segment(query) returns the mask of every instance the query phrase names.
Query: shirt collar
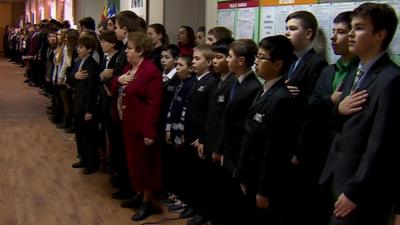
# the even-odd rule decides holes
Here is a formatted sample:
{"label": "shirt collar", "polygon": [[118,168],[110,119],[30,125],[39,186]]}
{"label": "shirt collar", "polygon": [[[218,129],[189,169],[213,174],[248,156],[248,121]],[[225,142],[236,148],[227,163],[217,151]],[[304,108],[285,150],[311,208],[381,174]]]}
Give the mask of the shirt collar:
{"label": "shirt collar", "polygon": [[294,53],[298,59],[299,60],[305,56],[312,48],[312,45],[308,46],[308,47],[304,49]]}
{"label": "shirt collar", "polygon": [[223,81],[225,81],[230,74],[230,72],[229,72],[225,74],[221,74],[220,79]]}
{"label": "shirt collar", "polygon": [[176,68],[174,68],[166,74],[162,74],[167,77],[169,78],[167,79],[171,79],[176,73]]}
{"label": "shirt collar", "polygon": [[210,72],[208,70],[207,72],[202,74],[203,75],[197,76],[197,81],[199,81]]}
{"label": "shirt collar", "polygon": [[118,52],[117,50],[115,51],[111,54],[107,54],[106,59],[107,57],[107,61],[108,61]]}
{"label": "shirt collar", "polygon": [[248,76],[254,71],[251,69],[249,70],[243,74],[238,77],[238,82],[241,84],[247,76]]}
{"label": "shirt collar", "polygon": [[353,57],[349,60],[346,62],[344,62],[342,57],[338,59],[335,65],[339,71],[348,71],[348,69],[357,63],[358,59],[357,57]]}
{"label": "shirt collar", "polygon": [[127,37],[123,39],[123,44],[126,45],[127,45],[128,39]]}
{"label": "shirt collar", "polygon": [[277,77],[268,81],[265,82],[263,86],[263,90],[265,94],[276,82],[280,80],[283,76],[278,76],[280,77]]}
{"label": "shirt collar", "polygon": [[359,68],[365,73],[363,74],[367,74],[368,72],[375,63],[387,52],[385,51],[382,52],[374,58],[370,60],[366,63],[364,64],[360,62],[359,64]]}

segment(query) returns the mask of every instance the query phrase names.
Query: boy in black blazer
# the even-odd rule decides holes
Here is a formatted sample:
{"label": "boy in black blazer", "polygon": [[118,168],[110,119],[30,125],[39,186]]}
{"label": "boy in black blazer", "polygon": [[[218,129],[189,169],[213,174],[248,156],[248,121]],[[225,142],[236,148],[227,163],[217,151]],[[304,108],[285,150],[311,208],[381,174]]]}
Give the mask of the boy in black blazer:
{"label": "boy in black blazer", "polygon": [[249,218],[252,218],[254,224],[280,224],[283,219],[285,200],[288,188],[288,177],[291,158],[297,135],[295,131],[292,127],[294,123],[295,117],[290,115],[296,108],[294,100],[286,86],[284,76],[289,68],[291,61],[287,56],[293,52],[293,46],[285,36],[279,35],[265,38],[260,42],[256,62],[256,74],[265,80],[263,87],[259,89],[258,93],[251,106],[244,127],[245,132],[238,164],[235,173],[241,183],[242,191],[247,197],[250,213]]}
{"label": "boy in black blazer", "polygon": [[84,167],[83,174],[90,174],[98,170],[99,164],[99,156],[97,150],[95,141],[96,133],[96,127],[97,123],[95,122],[96,112],[96,105],[98,94],[98,86],[99,82],[98,69],[98,65],[91,56],[91,54],[96,45],[96,40],[90,37],[80,37],[78,44],[78,52],[79,58],[74,62],[73,69],[71,73],[71,85],[73,88],[73,110],[77,147],[81,162],[73,165],[73,167]]}
{"label": "boy in black blazer", "polygon": [[[320,75],[322,69],[327,66],[327,62],[319,55],[315,51],[312,46],[313,41],[317,33],[318,24],[314,15],[307,11],[298,11],[290,14],[286,19],[287,32],[286,35],[290,40],[294,47],[293,61],[287,74],[287,86],[294,98],[296,103],[296,111],[292,112],[292,116],[297,118],[293,127],[298,133],[297,145],[294,148],[294,153],[292,161],[293,165],[293,191],[291,192],[293,201],[293,205],[292,213],[293,223],[310,225],[311,218],[305,218],[311,215],[306,212],[316,210],[318,207],[316,203],[317,197],[315,194],[318,187],[317,179],[312,180],[309,173],[304,168],[304,163],[307,149],[302,148],[303,137],[307,127],[306,121],[309,116],[308,101],[315,86],[316,81]],[[306,200],[304,196],[308,196]],[[311,219],[314,220],[314,215]]]}
{"label": "boy in black blazer", "polygon": [[397,27],[398,21],[395,10],[387,4],[365,3],[354,9],[352,16],[352,29],[349,34],[349,51],[360,58],[359,68],[350,75],[354,79],[348,79],[344,84],[344,93],[351,93],[338,105],[338,112],[341,116],[338,120],[341,124],[332,144],[330,153],[320,180],[321,185],[331,181],[334,196],[337,200],[334,205],[333,215],[330,224],[334,225],[339,224],[353,225],[357,224],[386,224],[395,198],[398,192],[398,185],[399,167],[398,134],[400,107],[398,103],[400,96],[400,69],[389,57],[386,51],[393,37]]}
{"label": "boy in black blazer", "polygon": [[[247,39],[240,39],[231,43],[229,53],[227,59],[229,70],[235,74],[236,78],[232,85],[223,118],[224,128],[221,150],[221,162],[224,168],[224,194],[230,197],[229,201],[226,201],[225,207],[221,208],[222,213],[230,214],[230,217],[223,217],[225,224],[239,224],[246,223],[246,208],[242,201],[243,200],[239,183],[235,177],[234,172],[239,156],[244,134],[244,124],[248,115],[248,111],[254,98],[259,90],[261,84],[254,74],[252,68],[258,49],[257,45],[253,40]],[[235,217],[231,217],[233,213]]]}

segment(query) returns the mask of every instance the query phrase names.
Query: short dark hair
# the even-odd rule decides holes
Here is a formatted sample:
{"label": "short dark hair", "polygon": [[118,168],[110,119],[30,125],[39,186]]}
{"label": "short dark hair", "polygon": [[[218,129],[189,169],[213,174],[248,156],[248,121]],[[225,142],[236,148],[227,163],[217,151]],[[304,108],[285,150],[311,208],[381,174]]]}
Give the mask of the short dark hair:
{"label": "short dark hair", "polygon": [[318,23],[314,15],[311,13],[307,11],[297,11],[288,15],[288,16],[285,21],[286,23],[291,19],[298,19],[300,20],[303,27],[307,29],[311,29],[313,32],[313,36],[312,34],[311,40],[314,40],[315,37],[317,32],[318,27]]}
{"label": "short dark hair", "polygon": [[115,32],[110,30],[106,30],[100,33],[100,39],[110,43],[115,44],[114,49],[118,50],[121,49],[123,44],[118,40]]}
{"label": "short dark hair", "polygon": [[338,14],[335,18],[333,22],[336,24],[339,23],[343,23],[347,25],[349,29],[350,28],[351,28],[352,11],[344,11],[346,12],[342,12]]}
{"label": "short dark hair", "polygon": [[162,46],[167,46],[169,42],[169,38],[166,32],[166,31],[165,27],[162,24],[156,23],[149,25],[149,27],[153,28],[156,33],[157,34],[161,34],[162,36],[161,40]]}
{"label": "short dark hair", "polygon": [[188,67],[191,67],[192,65],[193,57],[190,55],[180,55],[179,58],[183,59],[186,63]]}
{"label": "short dark hair", "polygon": [[113,17],[110,17],[107,19],[107,23],[110,19],[111,20],[115,27],[116,17],[117,16],[111,16]]}
{"label": "short dark hair", "polygon": [[227,39],[232,39],[232,33],[228,28],[224,27],[214,27],[208,31],[208,35],[213,35],[216,39],[217,41]]}
{"label": "short dark hair", "polygon": [[232,37],[231,39],[229,39],[219,40],[212,45],[212,51],[215,52],[223,54],[226,56],[230,55],[229,54],[229,48],[230,44],[234,41]]}
{"label": "short dark hair", "polygon": [[83,27],[83,26],[87,29],[92,30],[94,31],[96,27],[95,22],[95,20],[91,17],[86,17],[82,18],[79,22],[80,26]]}
{"label": "short dark hair", "polygon": [[230,50],[232,50],[236,56],[245,58],[246,64],[249,67],[253,66],[255,59],[256,53],[257,55],[258,49],[257,44],[251,39],[239,39],[233,42],[232,42],[230,46]]}
{"label": "short dark hair", "polygon": [[277,35],[273,36],[270,36],[265,38],[261,40],[259,44],[259,48],[269,51],[270,55],[271,61],[277,61],[279,60],[283,62],[283,65],[280,72],[282,74],[287,72],[292,62],[292,58],[288,56],[290,56],[293,54],[294,48],[291,42],[286,36],[282,35]]}
{"label": "short dark hair", "polygon": [[179,47],[177,45],[173,44],[170,44],[168,45],[161,50],[166,51],[170,52],[170,53],[173,57],[174,58],[176,59],[179,55]]}
{"label": "short dark hair", "polygon": [[63,24],[63,27],[68,29],[71,28],[70,21],[68,20],[64,20],[62,24]]}
{"label": "short dark hair", "polygon": [[87,49],[92,49],[92,52],[95,51],[96,47],[96,40],[91,37],[87,36],[83,36],[81,37],[80,37],[78,41],[78,45],[83,46]]}
{"label": "short dark hair", "polygon": [[360,4],[360,6],[353,10],[352,17],[359,17],[370,18],[371,22],[373,26],[373,32],[375,33],[379,31],[385,30],[387,34],[382,44],[382,50],[387,49],[389,45],[392,40],[397,28],[398,21],[395,10],[390,6],[386,4],[372,3],[368,3]]}
{"label": "short dark hair", "polygon": [[143,23],[139,21],[139,18],[136,13],[133,12],[128,10],[124,10],[126,11],[121,11],[116,17],[116,22],[119,24],[120,28],[126,27],[127,31],[127,32],[131,32],[140,31],[144,32],[143,24],[140,23]]}
{"label": "short dark hair", "polygon": [[147,58],[150,56],[152,49],[152,41],[150,37],[145,34],[144,32],[140,32],[136,31],[138,32],[129,32],[128,37],[128,42],[132,42],[133,43],[136,50],[138,51],[142,51],[143,54],[142,55],[143,58]]}

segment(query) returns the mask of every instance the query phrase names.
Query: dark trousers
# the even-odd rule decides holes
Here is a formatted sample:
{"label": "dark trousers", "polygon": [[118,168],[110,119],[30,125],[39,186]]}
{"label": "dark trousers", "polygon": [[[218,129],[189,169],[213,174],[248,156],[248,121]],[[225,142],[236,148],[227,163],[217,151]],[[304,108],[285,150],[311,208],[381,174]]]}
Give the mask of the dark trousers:
{"label": "dark trousers", "polygon": [[92,169],[97,169],[99,165],[99,154],[96,147],[96,128],[97,124],[95,120],[93,119],[89,121],[84,121],[84,115],[76,115],[74,117],[75,129],[76,139],[78,154],[81,160],[87,168]]}
{"label": "dark trousers", "polygon": [[122,126],[121,121],[112,120],[109,124],[110,138],[111,154],[111,166],[113,171],[117,178],[118,185],[121,190],[130,192],[132,189],[130,182],[125,151],[123,135]]}
{"label": "dark trousers", "polygon": [[288,192],[289,199],[288,206],[288,210],[285,218],[288,224],[293,225],[324,225],[329,223],[329,219],[332,213],[332,208],[331,206],[332,202],[331,195],[326,187],[323,187],[318,184],[318,180],[316,179],[308,173],[307,169],[300,165],[291,167],[289,186],[291,187]]}

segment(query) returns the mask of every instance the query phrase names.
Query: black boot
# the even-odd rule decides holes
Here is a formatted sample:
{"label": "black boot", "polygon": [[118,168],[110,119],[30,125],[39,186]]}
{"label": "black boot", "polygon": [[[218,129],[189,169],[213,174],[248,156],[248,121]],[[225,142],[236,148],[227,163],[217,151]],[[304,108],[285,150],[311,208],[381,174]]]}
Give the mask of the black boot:
{"label": "black boot", "polygon": [[141,206],[135,215],[132,216],[132,220],[135,221],[140,221],[145,219],[153,213],[151,207],[151,203],[149,202],[143,202]]}

